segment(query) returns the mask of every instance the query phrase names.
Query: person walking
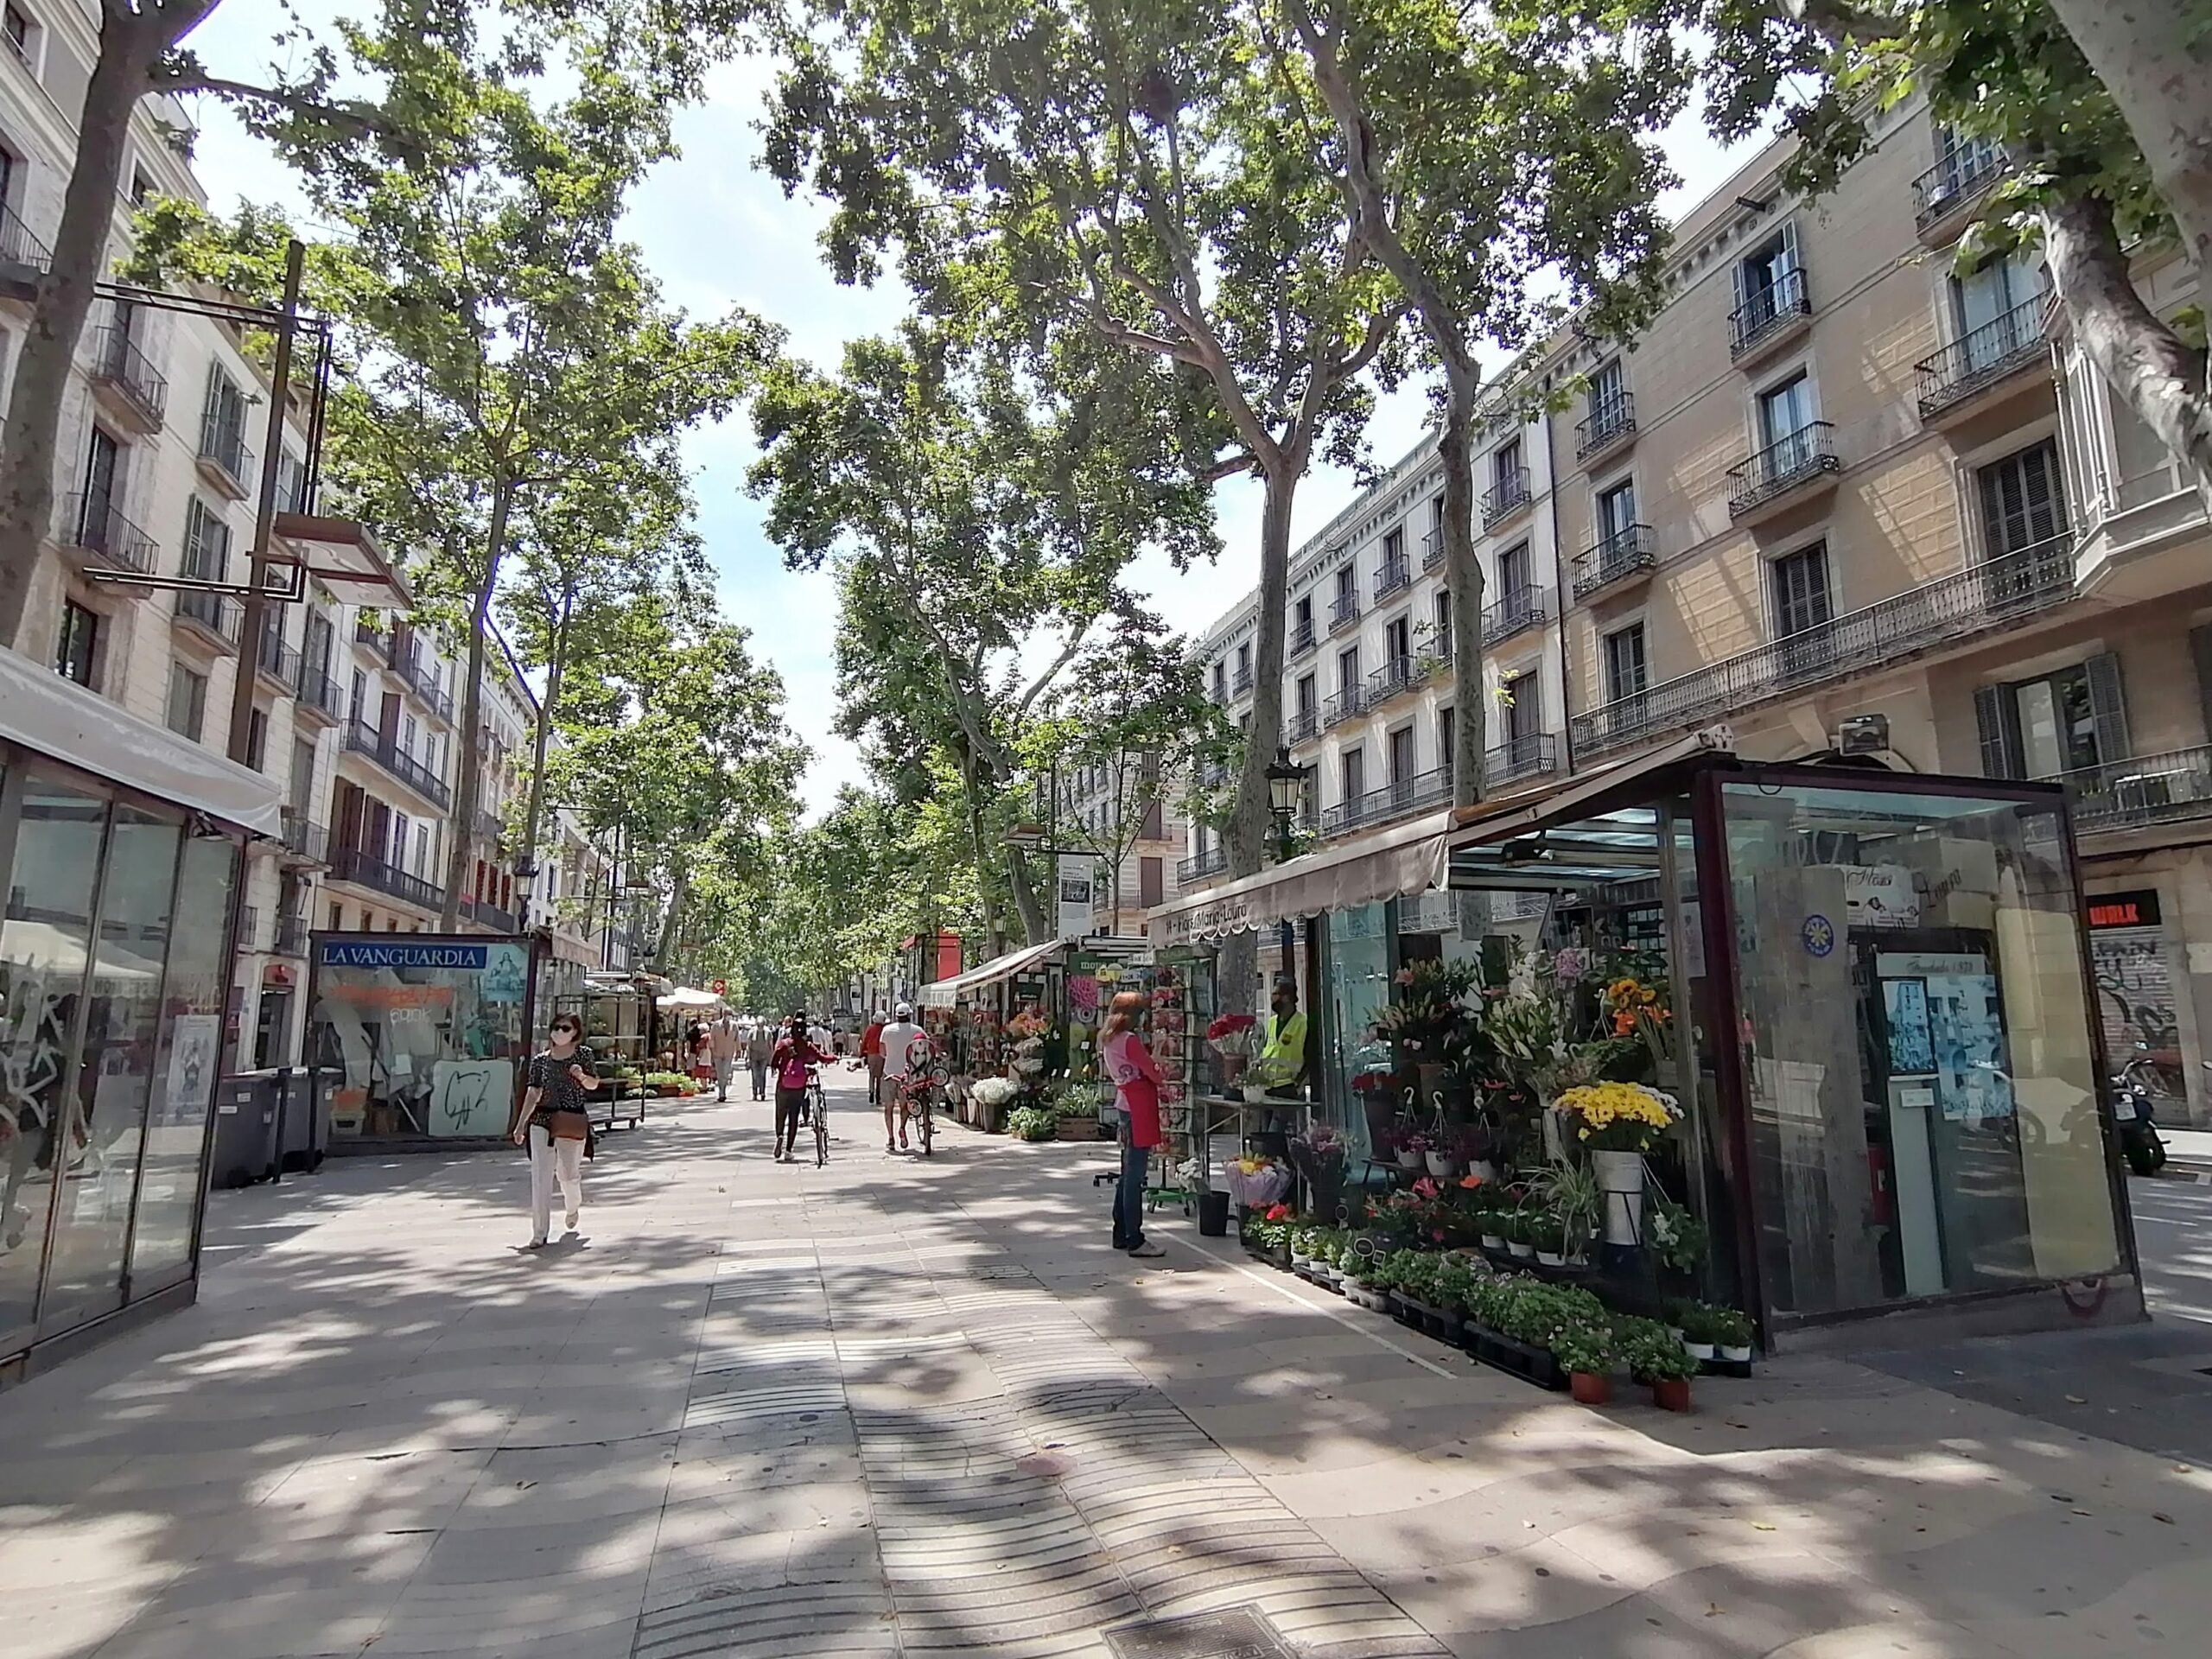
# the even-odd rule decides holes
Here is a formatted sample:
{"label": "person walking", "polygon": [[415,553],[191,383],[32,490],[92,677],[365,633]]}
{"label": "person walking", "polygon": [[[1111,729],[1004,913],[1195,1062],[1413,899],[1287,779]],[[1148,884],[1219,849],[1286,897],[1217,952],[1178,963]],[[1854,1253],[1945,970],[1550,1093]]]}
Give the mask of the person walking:
{"label": "person walking", "polygon": [[776,1040],[776,1033],[772,1023],[760,1018],[751,1026],[746,1042],[746,1055],[751,1073],[753,1101],[760,1102],[767,1098],[768,1078]]}
{"label": "person walking", "polygon": [[720,1010],[709,1028],[709,1045],[718,1103],[726,1102],[729,1085],[740,1055],[744,1046],[743,1032],[734,1014],[726,1007]]}
{"label": "person walking", "polygon": [[871,1107],[880,1103],[884,1068],[882,1035],[886,1020],[880,1008],[874,1011],[860,1041],[859,1052],[868,1077],[868,1098]]}
{"label": "person walking", "polygon": [[553,1191],[556,1179],[565,1200],[565,1230],[573,1234],[578,1227],[582,1198],[582,1161],[593,1150],[592,1129],[585,1094],[602,1086],[580,1052],[581,1022],[575,1015],[562,1014],[552,1021],[548,1048],[527,1061],[525,1087],[511,1138],[528,1149],[531,1157],[532,1234],[526,1249],[537,1249],[548,1243]]}
{"label": "person walking", "polygon": [[1116,1087],[1122,1119],[1121,1172],[1116,1185],[1113,1223],[1113,1246],[1134,1257],[1150,1258],[1165,1255],[1161,1247],[1145,1239],[1142,1225],[1143,1206],[1151,1154],[1162,1141],[1159,1085],[1164,1079],[1157,1063],[1134,1027],[1148,1006],[1148,995],[1141,990],[1119,992],[1113,999],[1101,1033],[1101,1060]]}
{"label": "person walking", "polygon": [[907,1124],[912,1110],[907,1091],[918,1057],[926,1058],[928,1039],[922,1027],[913,1022],[912,1006],[902,1002],[894,1007],[893,1021],[880,1029],[878,1068],[880,1075],[880,1099],[887,1133],[887,1154],[906,1148],[908,1142]]}
{"label": "person walking", "polygon": [[835,1058],[826,1045],[817,1044],[804,1010],[793,1013],[786,1030],[774,1043],[772,1058],[777,1072],[774,1122],[777,1161],[786,1160],[791,1155],[800,1120],[806,1111],[810,1068],[829,1064]]}

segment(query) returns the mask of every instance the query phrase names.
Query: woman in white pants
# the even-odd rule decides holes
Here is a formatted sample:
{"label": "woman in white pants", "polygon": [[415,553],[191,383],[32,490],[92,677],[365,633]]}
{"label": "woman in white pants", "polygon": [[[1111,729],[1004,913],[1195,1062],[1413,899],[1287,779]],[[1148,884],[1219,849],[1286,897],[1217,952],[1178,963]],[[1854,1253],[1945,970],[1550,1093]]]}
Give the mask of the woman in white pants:
{"label": "woman in white pants", "polygon": [[567,1230],[576,1230],[582,1198],[582,1163],[592,1133],[584,1092],[597,1090],[602,1082],[582,1064],[578,1052],[582,1026],[575,1017],[563,1014],[553,1020],[548,1050],[531,1058],[526,1067],[526,1085],[512,1139],[528,1148],[531,1156],[532,1234],[527,1249],[543,1248],[549,1237],[554,1184],[556,1177],[565,1201]]}

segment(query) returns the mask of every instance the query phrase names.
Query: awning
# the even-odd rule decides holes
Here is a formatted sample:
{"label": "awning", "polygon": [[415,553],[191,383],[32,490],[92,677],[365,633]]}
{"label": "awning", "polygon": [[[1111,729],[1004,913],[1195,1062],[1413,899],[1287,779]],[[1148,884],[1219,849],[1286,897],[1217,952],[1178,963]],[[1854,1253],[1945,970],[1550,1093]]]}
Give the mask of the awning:
{"label": "awning", "polygon": [[708,1009],[718,1006],[723,999],[711,991],[692,988],[681,987],[656,999],[658,1007],[671,1008]]}
{"label": "awning", "polygon": [[0,736],[170,804],[201,811],[227,824],[272,837],[282,832],[283,789],[270,778],[139,717],[23,655],[0,649]]}
{"label": "awning", "polygon": [[1036,964],[1063,947],[1064,941],[1054,940],[1038,945],[1025,947],[990,960],[953,978],[934,982],[921,987],[916,999],[920,1007],[951,1007],[962,995],[1001,981]]}

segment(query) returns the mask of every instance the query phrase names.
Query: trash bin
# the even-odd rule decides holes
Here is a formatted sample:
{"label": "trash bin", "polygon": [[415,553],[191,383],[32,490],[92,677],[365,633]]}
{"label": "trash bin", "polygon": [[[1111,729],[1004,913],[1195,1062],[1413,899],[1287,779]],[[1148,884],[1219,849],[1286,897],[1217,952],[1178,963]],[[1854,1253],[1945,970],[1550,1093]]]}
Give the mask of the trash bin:
{"label": "trash bin", "polygon": [[329,1099],[339,1080],[334,1075],[324,1078],[305,1067],[279,1068],[279,1119],[278,1154],[282,1169],[288,1173],[314,1171],[324,1160],[329,1135]]}
{"label": "trash bin", "polygon": [[1226,1236],[1230,1197],[1226,1192],[1205,1191],[1198,1194],[1198,1231],[1201,1236],[1215,1237]]}
{"label": "trash bin", "polygon": [[210,1166],[210,1182],[216,1186],[239,1187],[276,1177],[281,1077],[276,1070],[242,1072],[222,1079],[218,1085],[213,1149]]}

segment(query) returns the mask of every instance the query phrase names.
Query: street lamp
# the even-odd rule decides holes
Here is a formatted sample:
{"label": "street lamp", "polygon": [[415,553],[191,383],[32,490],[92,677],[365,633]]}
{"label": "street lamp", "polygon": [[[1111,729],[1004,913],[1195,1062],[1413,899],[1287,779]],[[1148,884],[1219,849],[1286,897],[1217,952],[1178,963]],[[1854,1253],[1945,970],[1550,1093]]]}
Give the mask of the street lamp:
{"label": "street lamp", "polygon": [[1279,747],[1276,759],[1266,770],[1272,812],[1278,839],[1278,861],[1286,862],[1293,855],[1293,826],[1305,788],[1309,771],[1291,762],[1287,748]]}

